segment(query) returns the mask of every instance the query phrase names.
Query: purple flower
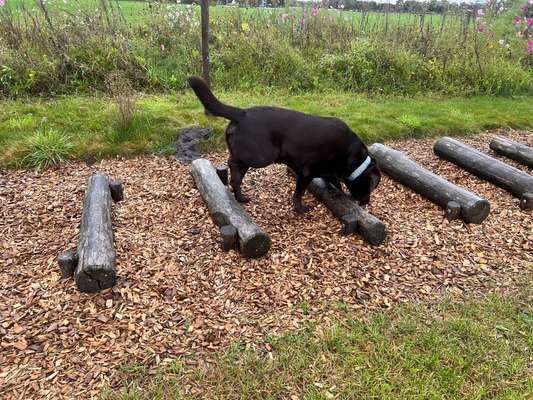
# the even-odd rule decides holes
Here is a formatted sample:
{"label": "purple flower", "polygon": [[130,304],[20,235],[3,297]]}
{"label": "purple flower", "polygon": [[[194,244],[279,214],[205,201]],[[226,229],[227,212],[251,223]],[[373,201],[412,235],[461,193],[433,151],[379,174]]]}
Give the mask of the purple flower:
{"label": "purple flower", "polygon": [[485,26],[485,25],[481,23],[478,28],[478,32],[482,33],[485,32],[486,27]]}
{"label": "purple flower", "polygon": [[300,22],[300,26],[303,28],[305,24],[305,18],[301,18]]}
{"label": "purple flower", "polygon": [[528,10],[528,5],[526,4],[520,7],[520,8],[522,12],[526,13]]}
{"label": "purple flower", "polygon": [[527,24],[528,26],[532,27],[533,25],[533,17],[529,18],[526,18]]}
{"label": "purple flower", "polygon": [[5,0],[0,0],[0,7],[4,6],[5,4]]}
{"label": "purple flower", "polygon": [[485,15],[483,9],[478,9],[477,11],[477,15],[481,17]]}
{"label": "purple flower", "polygon": [[528,41],[528,47],[533,47],[533,41]]}
{"label": "purple flower", "polygon": [[519,16],[515,16],[514,19],[514,24],[517,25],[521,24],[521,20],[523,19]]}

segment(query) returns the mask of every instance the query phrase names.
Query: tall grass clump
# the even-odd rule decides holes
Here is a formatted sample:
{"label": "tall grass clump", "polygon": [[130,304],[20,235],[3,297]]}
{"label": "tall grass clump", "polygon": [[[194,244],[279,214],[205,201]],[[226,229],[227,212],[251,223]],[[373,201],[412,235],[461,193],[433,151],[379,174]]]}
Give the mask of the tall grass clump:
{"label": "tall grass clump", "polygon": [[46,168],[66,161],[72,153],[74,146],[69,137],[58,130],[54,129],[44,129],[39,131],[34,135],[28,137],[26,141],[22,143],[21,153],[25,154],[21,159],[22,165],[38,169]]}
{"label": "tall grass clump", "polygon": [[[376,93],[414,94],[428,91],[446,94],[487,94],[506,95],[533,92],[533,6],[526,0],[506,2],[491,1],[487,5],[452,8],[439,7],[441,14],[430,14],[423,7],[415,13],[391,13],[388,7],[377,13],[362,8],[356,12],[315,6],[311,8],[244,9],[231,7],[212,7],[210,46],[211,69],[214,83],[218,88],[243,90],[284,89],[290,92],[336,90]],[[10,98],[27,95],[55,95],[107,91],[106,78],[114,71],[119,71],[136,91],[171,91],[185,88],[185,76],[201,72],[199,7],[168,2],[117,2],[109,0],[66,2],[54,0],[32,2],[8,0],[0,10],[0,96]]]}

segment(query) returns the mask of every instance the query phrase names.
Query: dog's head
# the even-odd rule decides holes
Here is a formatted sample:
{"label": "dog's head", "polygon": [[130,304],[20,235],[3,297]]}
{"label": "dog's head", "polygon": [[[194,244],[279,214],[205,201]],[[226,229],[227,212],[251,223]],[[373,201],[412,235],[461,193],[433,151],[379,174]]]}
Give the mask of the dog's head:
{"label": "dog's head", "polygon": [[381,178],[381,173],[375,161],[370,157],[370,163],[366,169],[355,179],[349,179],[345,180],[345,185],[354,199],[362,206],[368,204],[370,200],[370,194],[376,189],[380,182]]}

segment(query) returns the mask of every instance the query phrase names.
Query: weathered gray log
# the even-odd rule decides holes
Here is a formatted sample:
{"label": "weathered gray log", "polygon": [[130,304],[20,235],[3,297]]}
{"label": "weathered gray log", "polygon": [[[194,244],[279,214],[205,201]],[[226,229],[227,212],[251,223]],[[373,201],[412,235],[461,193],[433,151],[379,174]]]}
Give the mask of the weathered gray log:
{"label": "weathered gray log", "polygon": [[269,237],[262,229],[257,226],[235,199],[219,178],[214,167],[208,160],[202,159],[195,159],[191,165],[191,174],[200,193],[209,210],[211,216],[216,225],[220,227],[227,225],[233,225],[238,233],[238,237],[239,249],[243,256],[249,258],[257,258],[266,254],[270,250],[271,241]]}
{"label": "weathered gray log", "polygon": [[224,185],[228,185],[228,181],[229,175],[227,166],[221,165],[216,168],[216,170],[217,174]]}
{"label": "weathered gray log", "polygon": [[[321,178],[314,178],[308,188],[311,193],[328,208],[333,215],[342,222],[343,226],[342,231],[343,234],[359,233],[365,240],[374,245],[378,245],[384,242],[386,235],[385,227],[383,222],[362,208],[353,200],[349,196]],[[352,223],[355,218],[356,223]]]}
{"label": "weathered gray log", "polygon": [[519,170],[507,164],[485,154],[457,140],[447,137],[443,137],[434,144],[434,151],[436,155],[457,165],[482,179],[486,180],[508,191],[517,197],[521,199],[520,204],[527,204],[526,194],[533,193],[533,176]]}
{"label": "weathered gray log", "polygon": [[481,223],[488,215],[490,211],[490,202],[452,183],[422,167],[410,159],[403,153],[382,144],[376,143],[369,147],[370,154],[376,159],[381,170],[399,182],[407,186],[431,201],[445,209],[446,217],[450,219],[462,218],[466,223]]}
{"label": "weathered gray log", "polygon": [[123,200],[124,198],[124,194],[123,183],[120,181],[111,180],[109,184],[111,195],[112,198],[114,202],[118,202]]}
{"label": "weathered gray log", "polygon": [[57,258],[61,273],[61,277],[64,279],[72,276],[76,267],[78,263],[78,257],[76,249],[71,249],[60,253]]}
{"label": "weathered gray log", "polygon": [[112,287],[116,281],[116,253],[114,249],[111,216],[111,208],[112,202],[109,181],[106,176],[97,174],[89,178],[83,206],[78,253],[79,261],[74,273],[76,284],[81,292],[94,292],[106,288]]}
{"label": "weathered gray log", "polygon": [[519,142],[513,141],[509,139],[497,136],[492,139],[490,143],[490,148],[495,152],[508,158],[516,161],[533,169],[533,148]]}

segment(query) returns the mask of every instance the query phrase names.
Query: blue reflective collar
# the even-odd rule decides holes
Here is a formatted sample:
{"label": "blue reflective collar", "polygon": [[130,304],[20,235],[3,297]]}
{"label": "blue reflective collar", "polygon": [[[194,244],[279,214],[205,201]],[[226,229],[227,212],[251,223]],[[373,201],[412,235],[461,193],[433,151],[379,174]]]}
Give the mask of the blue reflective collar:
{"label": "blue reflective collar", "polygon": [[347,181],[353,181],[356,179],[367,169],[371,162],[371,160],[370,156],[367,156],[363,163],[356,169],[353,171],[347,179]]}

